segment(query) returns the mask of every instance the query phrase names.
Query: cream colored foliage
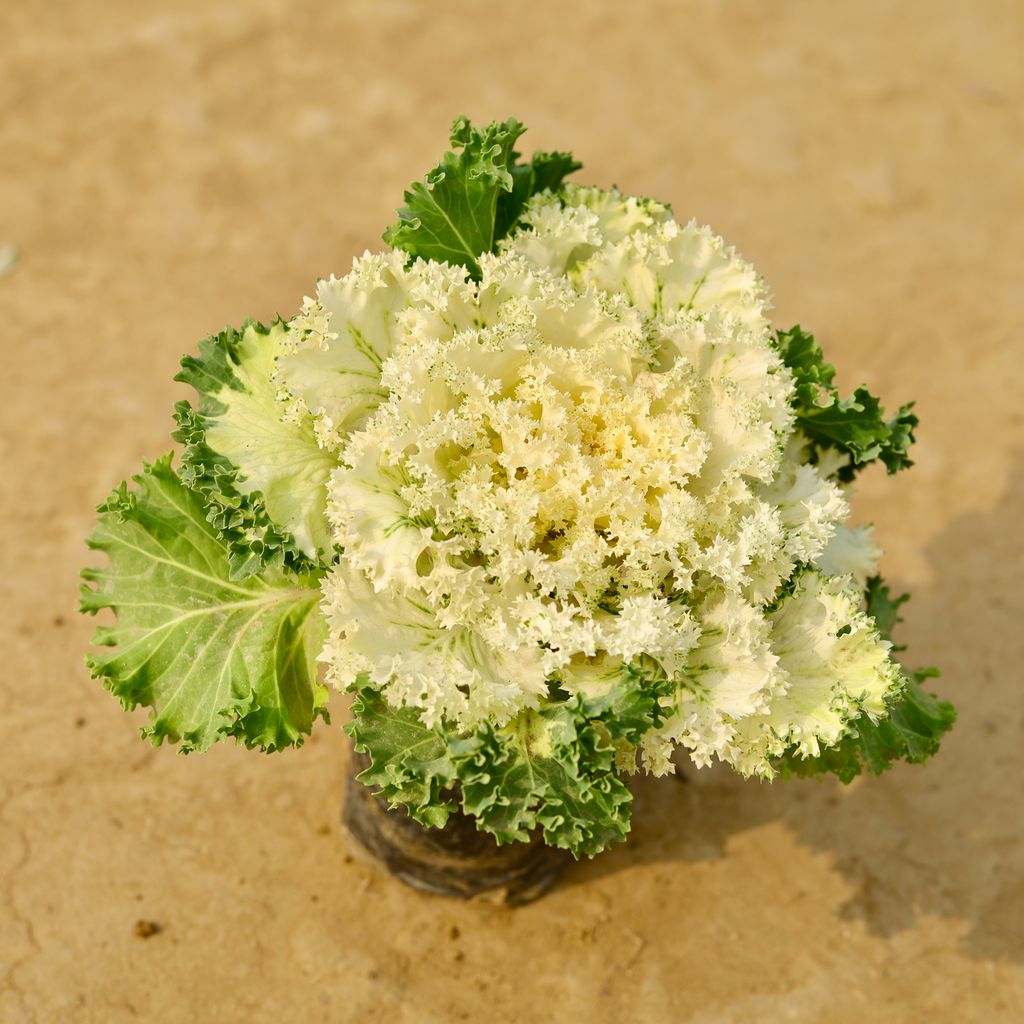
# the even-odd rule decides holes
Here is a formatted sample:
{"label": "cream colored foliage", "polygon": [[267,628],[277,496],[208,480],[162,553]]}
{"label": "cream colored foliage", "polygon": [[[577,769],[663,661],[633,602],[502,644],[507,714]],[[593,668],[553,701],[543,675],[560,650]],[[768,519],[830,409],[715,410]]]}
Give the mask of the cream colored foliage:
{"label": "cream colored foliage", "polygon": [[882,552],[872,539],[873,527],[869,525],[850,526],[838,525],[832,537],[817,558],[816,565],[824,572],[830,575],[846,575],[851,577],[859,590],[864,587],[869,577],[876,573]]}
{"label": "cream colored foliage", "polygon": [[876,713],[895,678],[886,650],[860,613],[847,577],[804,573],[788,598],[777,595],[801,564],[862,577],[864,559],[849,556],[850,538],[836,532],[848,509],[840,489],[792,438],[791,379],[771,344],[766,290],[753,269],[705,228],[678,225],[662,205],[594,189],[569,188],[562,202],[548,195],[533,199],[523,228],[481,261],[482,280],[471,283],[460,268],[365,255],[346,279],[325,281],[292,326],[300,341],[279,364],[278,385],[319,422],[318,439],[338,457],[329,485],[328,518],[343,555],[323,586],[332,635],[323,656],[337,686],[367,675],[395,703],[420,708],[424,719],[469,728],[486,719],[499,724],[546,698],[549,685],[591,693],[638,659],[675,684],[665,727],[643,744],[644,762],[654,771],[669,770],[671,748],[680,743],[700,765],[717,756],[746,773],[770,774],[769,757],[790,740],[809,753],[837,739],[855,709]]}
{"label": "cream colored foliage", "polygon": [[251,324],[243,330],[236,365],[232,368],[238,386],[225,385],[213,396],[224,410],[207,425],[206,441],[215,451],[231,460],[240,469],[235,485],[242,494],[259,493],[271,518],[290,533],[299,549],[311,556],[330,554],[333,542],[323,515],[326,485],[335,461],[319,448],[310,421],[279,415],[272,378],[276,360],[287,344],[288,333],[282,325],[276,323],[264,335]]}

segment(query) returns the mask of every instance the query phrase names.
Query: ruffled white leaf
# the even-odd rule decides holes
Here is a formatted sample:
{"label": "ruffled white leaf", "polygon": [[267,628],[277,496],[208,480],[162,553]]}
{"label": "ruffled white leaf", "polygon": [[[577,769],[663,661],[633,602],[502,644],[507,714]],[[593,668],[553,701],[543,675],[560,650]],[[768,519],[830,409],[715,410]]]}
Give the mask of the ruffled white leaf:
{"label": "ruffled white leaf", "polygon": [[546,688],[539,650],[496,651],[469,628],[444,628],[419,592],[409,590],[397,595],[376,591],[361,573],[341,561],[323,583],[325,613],[330,634],[321,657],[327,664],[328,681],[341,688],[351,687],[363,676],[382,689],[392,705],[415,707],[428,726],[446,720],[468,729],[486,720],[501,726],[523,708],[535,707]]}
{"label": "ruffled white leaf", "polygon": [[291,534],[300,549],[312,557],[332,551],[333,541],[325,515],[327,477],[337,462],[320,448],[308,417],[292,418],[278,399],[273,380],[277,358],[287,347],[287,329],[278,322],[265,334],[252,325],[245,328],[234,354],[233,382],[210,394],[219,410],[206,417],[206,443],[216,452],[229,459],[241,470],[234,484],[242,494],[261,493],[269,518]]}
{"label": "ruffled white leaf", "polygon": [[[860,610],[861,594],[851,589],[843,578],[809,572],[802,574],[793,593],[768,615],[772,631],[772,648],[786,677],[786,689],[774,698],[765,724],[774,736],[809,756],[817,756],[821,747],[834,745],[843,735],[848,721],[862,713],[874,720],[886,712],[886,700],[901,684],[900,673],[890,658],[891,642],[881,639],[872,619]],[[781,753],[782,745],[776,745],[775,752]]]}
{"label": "ruffled white leaf", "polygon": [[872,539],[874,527],[869,525],[850,526],[839,524],[835,528],[832,536],[815,562],[817,568],[828,575],[847,576],[851,577],[859,590],[863,591],[868,579],[877,573],[882,550]]}

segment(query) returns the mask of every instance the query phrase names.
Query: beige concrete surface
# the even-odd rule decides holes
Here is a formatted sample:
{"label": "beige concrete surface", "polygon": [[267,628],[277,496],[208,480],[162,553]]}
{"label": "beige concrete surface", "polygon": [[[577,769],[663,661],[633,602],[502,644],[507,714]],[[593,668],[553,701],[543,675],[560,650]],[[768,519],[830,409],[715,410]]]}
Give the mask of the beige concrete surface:
{"label": "beige concrete surface", "polygon": [[[5,0],[0,6],[0,243],[17,245],[21,260],[0,279],[2,331],[0,786],[0,1022],[344,1021],[431,1024],[453,1021],[678,1023],[1024,1021],[1024,823],[1022,817],[1024,390],[1024,10],[1016,0],[832,3],[750,0],[660,3],[412,2]],[[412,893],[349,859],[335,827],[347,742],[335,726],[301,750],[267,758],[230,748],[192,759],[149,747],[81,664],[91,624],[75,616],[77,576],[96,502],[141,460],[167,450],[176,362],[200,337],[248,315],[292,314],[316,276],[346,270],[354,254],[375,245],[405,186],[438,156],[450,118],[462,109],[477,119],[516,114],[530,126],[527,147],[572,147],[587,163],[579,178],[660,197],[712,225],[758,266],[776,290],[777,323],[814,329],[849,387],[866,379],[892,404],[916,396],[922,420],[917,468],[895,479],[869,474],[856,496],[859,515],[877,522],[890,578],[915,592],[903,632],[912,660],[943,666],[942,691],[961,706],[960,724],[935,762],[855,784],[758,785],[715,773],[639,785],[632,842],[574,870],[542,903],[518,910],[452,903]],[[160,925],[148,939],[135,935],[138,920]]]}

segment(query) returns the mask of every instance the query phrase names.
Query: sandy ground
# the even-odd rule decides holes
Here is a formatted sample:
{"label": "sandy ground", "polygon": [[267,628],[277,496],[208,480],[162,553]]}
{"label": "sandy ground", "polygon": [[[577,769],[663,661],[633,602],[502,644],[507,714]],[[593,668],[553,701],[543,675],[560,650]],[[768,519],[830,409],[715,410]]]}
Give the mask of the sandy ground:
{"label": "sandy ground", "polygon": [[[659,3],[182,2],[163,6],[124,1],[0,5],[0,242],[18,245],[21,261],[0,279],[5,383],[2,403],[3,671],[0,680],[0,1022],[234,1021],[487,1022],[995,1022],[1024,1020],[1024,836],[1022,832],[1022,317],[1024,310],[1024,14],[1018,2],[813,4],[756,1]],[[638,786],[633,841],[575,870],[542,903],[515,911],[420,896],[350,860],[335,827],[347,742],[335,726],[301,750],[267,758],[228,748],[194,759],[151,748],[81,665],[91,624],[75,616],[76,580],[95,503],[142,459],[167,450],[178,357],[223,323],[293,312],[316,276],[346,270],[353,255],[376,242],[406,183],[431,165],[458,110],[483,119],[515,113],[531,127],[527,145],[573,148],[588,164],[581,178],[671,200],[679,214],[707,220],[759,266],[776,291],[778,324],[814,328],[850,387],[864,378],[892,403],[917,396],[922,423],[916,470],[895,480],[869,474],[856,497],[860,515],[877,522],[890,577],[916,593],[903,632],[915,660],[943,666],[942,691],[959,702],[962,720],[937,761],[857,784],[755,785],[714,773]],[[135,934],[139,920],[160,927],[147,939]]]}

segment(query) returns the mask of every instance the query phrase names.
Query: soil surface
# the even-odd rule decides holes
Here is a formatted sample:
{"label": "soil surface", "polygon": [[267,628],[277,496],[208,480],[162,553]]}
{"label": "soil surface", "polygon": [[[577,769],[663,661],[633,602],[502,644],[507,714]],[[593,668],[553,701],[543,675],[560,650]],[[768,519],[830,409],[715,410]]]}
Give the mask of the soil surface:
{"label": "soil surface", "polygon": [[[1006,1022],[1024,1020],[1024,818],[1022,814],[1024,367],[1024,10],[1016,0],[830,4],[746,0],[669,3],[290,2],[4,3],[0,12],[0,308],[3,314],[2,488],[4,673],[0,673],[0,1022],[132,1021],[591,1022]],[[543,901],[517,910],[419,895],[351,858],[337,832],[347,742],[334,721],[301,750],[265,757],[230,747],[187,759],[137,739],[144,712],[125,716],[81,664],[92,624],[76,616],[76,587],[95,504],[143,459],[166,451],[178,358],[222,324],[294,312],[317,276],[346,271],[354,254],[377,245],[405,186],[432,164],[458,111],[479,119],[516,114],[530,127],[526,147],[571,148],[587,162],[579,178],[671,200],[679,216],[709,222],[758,266],[775,290],[777,322],[813,328],[849,388],[866,379],[891,405],[916,396],[922,424],[914,471],[896,478],[869,473],[855,498],[859,516],[876,521],[890,579],[915,593],[902,630],[912,663],[938,663],[962,718],[936,761],[853,784],[752,784],[715,770],[638,785],[631,842],[571,869]]]}

